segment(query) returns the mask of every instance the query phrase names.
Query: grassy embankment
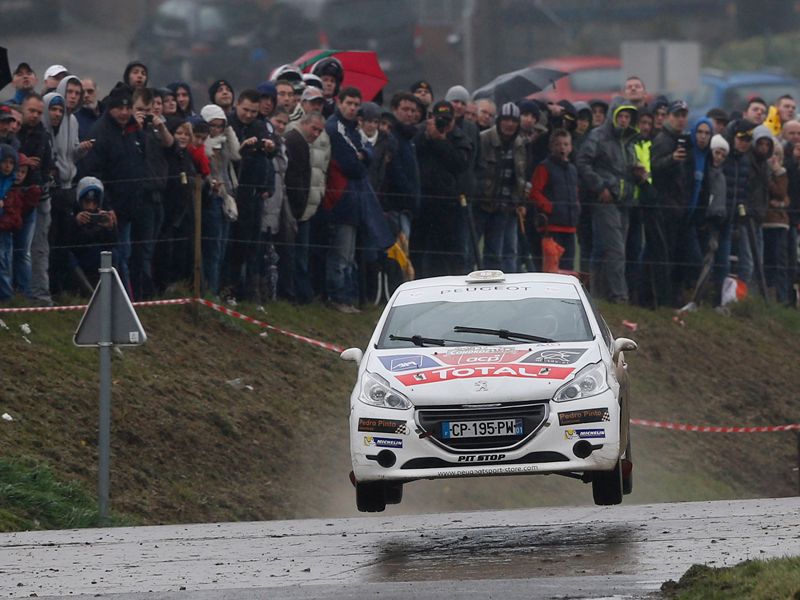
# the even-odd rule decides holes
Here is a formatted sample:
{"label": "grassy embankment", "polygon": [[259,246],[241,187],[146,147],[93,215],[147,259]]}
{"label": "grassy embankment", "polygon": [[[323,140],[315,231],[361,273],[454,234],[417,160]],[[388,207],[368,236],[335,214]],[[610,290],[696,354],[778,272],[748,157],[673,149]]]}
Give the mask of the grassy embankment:
{"label": "grassy embankment", "polygon": [[[356,368],[331,352],[271,331],[263,338],[264,329],[201,307],[195,323],[191,307],[140,308],[139,314],[150,339],[146,346],[113,353],[111,509],[118,523],[157,524],[357,515],[349,481],[347,413]],[[74,348],[71,338],[81,315],[76,312],[0,315],[9,329],[0,328],[3,379],[0,385],[0,413],[10,413],[14,421],[0,420],[0,531],[81,526],[94,522],[97,469],[97,350]],[[615,335],[635,338],[640,350],[627,355],[633,386],[632,417],[696,425],[739,426],[776,425],[800,422],[800,368],[800,315],[793,311],[745,302],[728,319],[707,309],[683,317],[685,327],[673,321],[673,311],[604,305],[600,307]],[[787,496],[797,494],[797,438],[794,432],[747,434],[701,434],[635,426],[633,432],[636,489],[626,502],[640,503]],[[402,505],[389,507],[387,514],[592,503],[590,486],[562,477],[519,477],[409,483]],[[277,302],[260,314],[252,304],[238,307],[244,313],[290,331],[342,346],[364,346],[380,314],[377,308],[358,316],[340,315],[320,305],[298,308]],[[621,325],[623,319],[639,323],[635,333]],[[27,343],[19,327],[26,322],[32,328]]]}

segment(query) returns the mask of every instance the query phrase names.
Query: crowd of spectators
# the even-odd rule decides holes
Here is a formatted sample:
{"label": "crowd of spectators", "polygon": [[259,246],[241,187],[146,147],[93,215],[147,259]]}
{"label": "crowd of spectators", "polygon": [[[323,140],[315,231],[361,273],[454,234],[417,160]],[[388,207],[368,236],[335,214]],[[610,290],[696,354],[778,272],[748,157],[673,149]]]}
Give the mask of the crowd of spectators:
{"label": "crowd of spectators", "polygon": [[[783,95],[774,106],[755,96],[732,115],[718,107],[689,127],[687,103],[659,96],[651,101],[640,78],[630,77],[614,101],[547,103],[526,98],[498,106],[486,98],[473,102],[468,89],[454,85],[437,101],[431,82],[422,80],[406,91],[384,90],[388,101],[365,101],[359,88],[343,86],[344,70],[336,57],[327,57],[304,73],[290,64],[276,69],[269,80],[237,94],[227,80],[215,81],[201,100],[184,81],[155,88],[145,64],[135,61],[126,66],[121,81],[103,97],[92,79],[73,75],[61,64],[47,68],[41,85],[29,63],[19,63],[13,74],[14,95],[0,110],[0,301],[19,295],[43,306],[65,291],[90,293],[96,281],[101,251],[109,250],[132,299],[147,300],[193,278],[195,230],[200,220],[203,284],[208,292],[223,299],[265,302],[280,298],[302,305],[320,297],[341,313],[357,313],[362,305],[387,299],[399,283],[410,278],[465,274],[477,268],[540,271],[548,262],[542,252],[544,238],[556,241],[558,270],[580,274],[597,297],[613,302],[681,307],[694,297],[720,305],[723,282],[732,275],[753,289],[763,273],[766,292],[782,303],[795,304],[800,157],[800,128],[793,98]],[[704,265],[710,281],[703,296],[697,289]]]}

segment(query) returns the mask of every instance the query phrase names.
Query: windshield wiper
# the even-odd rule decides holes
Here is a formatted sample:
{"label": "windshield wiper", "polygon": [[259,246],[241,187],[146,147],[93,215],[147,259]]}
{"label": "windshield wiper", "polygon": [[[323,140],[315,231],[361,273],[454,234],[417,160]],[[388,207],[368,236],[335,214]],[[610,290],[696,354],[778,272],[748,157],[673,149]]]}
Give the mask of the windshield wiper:
{"label": "windshield wiper", "polygon": [[455,326],[454,331],[458,333],[470,333],[488,335],[494,335],[504,339],[511,340],[512,338],[517,339],[542,343],[551,343],[556,340],[524,333],[511,332],[504,329],[489,329],[461,326]]}
{"label": "windshield wiper", "polygon": [[446,341],[443,339],[427,338],[419,335],[414,335],[410,337],[389,335],[389,340],[394,341],[402,341],[411,342],[415,345],[421,347],[427,344],[429,345],[444,346]]}
{"label": "windshield wiper", "polygon": [[[418,335],[414,335],[410,337],[398,336],[389,334],[389,340],[394,341],[404,341],[411,342],[415,345],[421,347],[425,345],[445,346],[448,343],[463,345],[464,341],[446,339],[428,338]],[[475,345],[489,345],[487,344],[475,343]]]}

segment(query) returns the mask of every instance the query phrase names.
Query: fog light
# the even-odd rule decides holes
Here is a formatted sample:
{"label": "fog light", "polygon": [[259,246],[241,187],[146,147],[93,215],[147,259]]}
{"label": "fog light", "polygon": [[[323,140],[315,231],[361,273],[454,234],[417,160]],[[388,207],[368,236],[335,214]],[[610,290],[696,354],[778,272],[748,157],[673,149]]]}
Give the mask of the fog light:
{"label": "fog light", "polygon": [[[395,465],[396,461],[396,455],[392,451],[388,450],[382,450],[377,456],[377,461],[379,465],[385,468],[389,468]],[[591,451],[591,445],[590,447],[590,453]]]}

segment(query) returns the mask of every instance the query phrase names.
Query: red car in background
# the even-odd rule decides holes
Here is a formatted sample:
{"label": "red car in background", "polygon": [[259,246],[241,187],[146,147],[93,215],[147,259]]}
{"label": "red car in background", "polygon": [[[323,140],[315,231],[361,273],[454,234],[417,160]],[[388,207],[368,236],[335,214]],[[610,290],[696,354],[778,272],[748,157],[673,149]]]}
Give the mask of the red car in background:
{"label": "red car in background", "polygon": [[532,98],[541,99],[553,102],[565,99],[573,103],[577,101],[588,101],[597,97],[609,103],[613,97],[620,94],[624,83],[621,60],[613,57],[599,56],[576,56],[542,60],[529,65],[533,67],[544,67],[559,70],[569,74],[555,82],[555,89],[550,85],[545,90],[531,96]]}

